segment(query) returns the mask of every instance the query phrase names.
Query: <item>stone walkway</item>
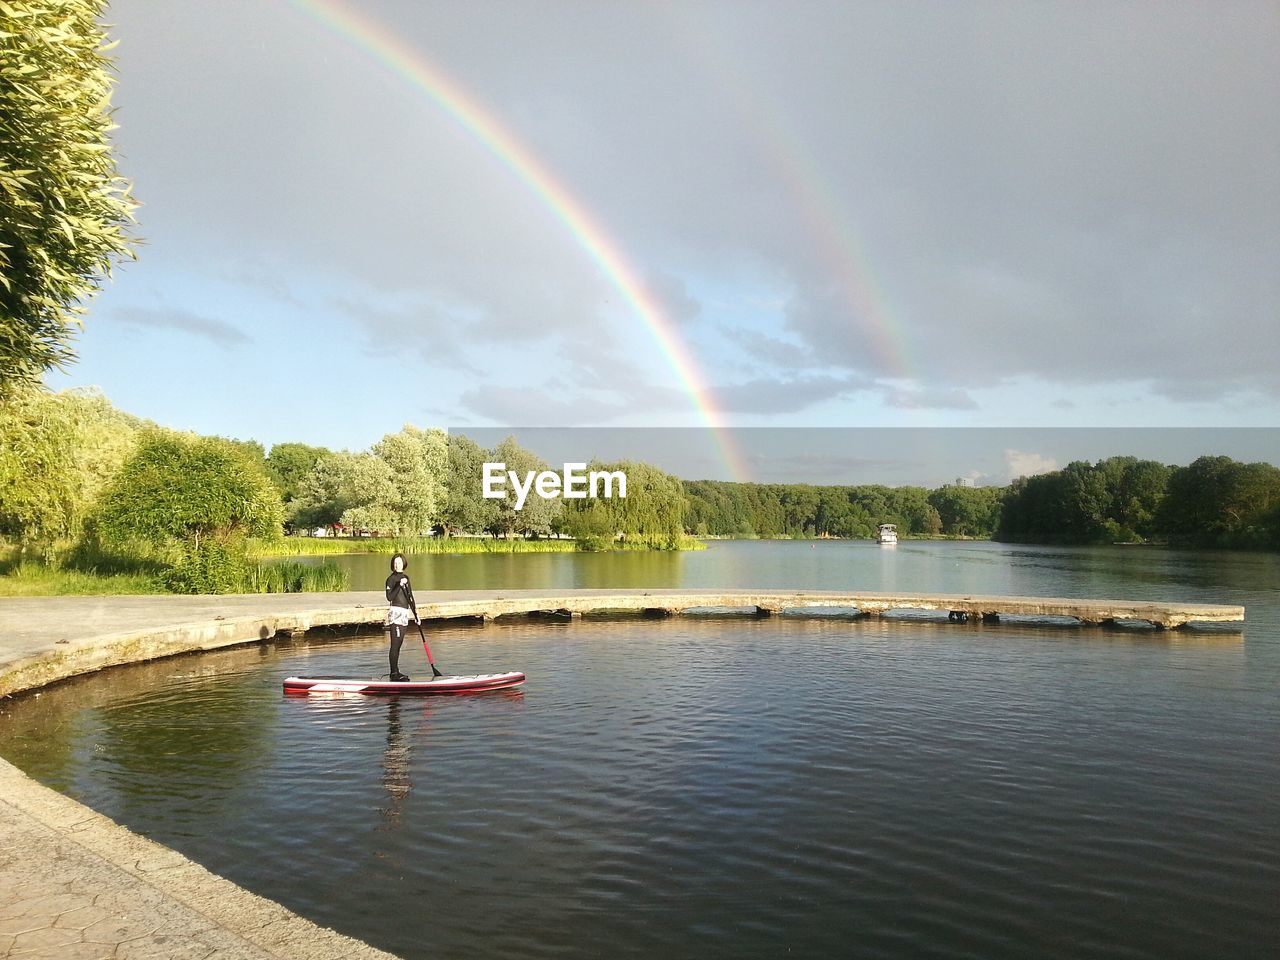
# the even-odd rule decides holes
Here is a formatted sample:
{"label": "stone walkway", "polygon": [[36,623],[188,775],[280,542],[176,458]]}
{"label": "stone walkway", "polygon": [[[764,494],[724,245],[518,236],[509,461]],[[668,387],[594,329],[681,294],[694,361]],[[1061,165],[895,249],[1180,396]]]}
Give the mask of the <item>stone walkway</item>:
{"label": "stone walkway", "polygon": [[0,956],[68,960],[257,960],[264,958],[307,958],[313,960],[392,957],[360,942],[325,929],[210,872],[172,850],[134,834],[80,804],[31,780],[11,765],[0,760]]}

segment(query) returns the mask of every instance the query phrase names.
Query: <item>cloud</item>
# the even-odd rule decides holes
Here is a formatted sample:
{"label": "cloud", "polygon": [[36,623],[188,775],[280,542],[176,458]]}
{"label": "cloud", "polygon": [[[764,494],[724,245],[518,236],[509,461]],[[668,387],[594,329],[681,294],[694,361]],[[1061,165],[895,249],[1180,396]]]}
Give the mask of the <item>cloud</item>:
{"label": "cloud", "polygon": [[855,378],[830,376],[813,376],[788,379],[759,378],[739,383],[717,385],[712,392],[722,411],[737,413],[793,413],[802,411],[818,403],[846,396],[868,388],[866,383]]}
{"label": "cloud", "polygon": [[881,390],[887,406],[911,409],[977,409],[977,403],[965,390],[954,388],[937,388],[905,389],[886,387]]}
{"label": "cloud", "polygon": [[252,342],[251,338],[238,328],[225,321],[204,316],[182,308],[162,307],[127,306],[113,308],[110,319],[132,326],[155,330],[177,331],[202,338],[228,349]]}
{"label": "cloud", "polygon": [[769,334],[747,328],[736,328],[724,327],[723,332],[726,337],[737,344],[752,358],[777,369],[792,371],[809,370],[823,365],[807,345],[799,345]]}
{"label": "cloud", "polygon": [[645,288],[661,305],[664,317],[681,325],[687,325],[697,320],[702,312],[702,304],[690,294],[684,281],[661,270],[652,270],[646,278]]}
{"label": "cloud", "polygon": [[514,387],[491,385],[471,388],[460,394],[459,401],[465,410],[498,423],[513,426],[538,426],[589,425],[609,422],[629,412],[630,406],[622,400],[608,399],[550,383],[535,387]]}
{"label": "cloud", "polygon": [[1005,449],[1004,457],[1007,479],[1011,480],[1024,476],[1032,476],[1051,472],[1059,469],[1058,461],[1037,453],[1027,452],[1011,449]]}
{"label": "cloud", "polygon": [[[524,346],[541,363],[563,341],[601,342],[624,352],[644,326],[618,287],[620,264],[642,280],[679,332],[696,331],[694,349],[711,383],[729,381],[744,353],[754,365],[743,382],[719,388],[728,410],[783,417],[875,387],[888,405],[976,411],[981,388],[1005,384],[1029,394],[1133,384],[1142,404],[1216,404],[1227,419],[1234,397],[1280,411],[1280,235],[1280,110],[1279,23],[1268,0],[1202,5],[959,4],[810,2],[800,18],[785,4],[590,4],[576,10],[572,31],[535,0],[513,0],[500,10],[459,4],[369,4],[365,14],[450,79],[520,149],[499,155],[429,96],[329,32],[295,4],[162,4],[117,0],[121,166],[145,201],[143,230],[159,245],[234,259],[264,295],[287,301],[339,276],[377,295],[351,310],[375,345],[405,337],[416,356],[483,369],[498,382],[519,377]],[[670,408],[669,398],[629,373],[616,402]],[[610,364],[578,354],[564,374],[606,389]],[[772,304],[744,330],[715,302]],[[236,334],[215,326],[201,335],[232,343]]]}

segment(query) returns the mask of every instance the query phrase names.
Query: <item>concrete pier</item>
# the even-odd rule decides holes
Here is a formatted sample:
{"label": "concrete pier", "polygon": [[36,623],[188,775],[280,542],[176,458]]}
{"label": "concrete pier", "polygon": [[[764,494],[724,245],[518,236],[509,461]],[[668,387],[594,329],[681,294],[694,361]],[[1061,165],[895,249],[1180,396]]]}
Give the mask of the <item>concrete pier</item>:
{"label": "concrete pier", "polygon": [[[36,958],[254,960],[258,958],[374,958],[391,956],[319,926],[218,876],[34,781],[0,759],[0,954]],[[386,607],[381,592],[203,597],[160,596],[0,598],[0,698],[108,666],[248,643],[330,627],[379,627]],[[1104,626],[1138,620],[1166,629],[1194,622],[1235,623],[1245,619],[1240,606],[1053,598],[754,590],[507,590],[430,592],[417,597],[423,620],[531,615],[573,622],[585,615],[622,611],[666,618],[698,609],[728,609],[763,616],[840,610],[877,617],[901,610],[939,611],[952,623],[988,623],[1009,616],[1068,617],[1085,624]]]}
{"label": "concrete pier", "polygon": [[[219,596],[159,596],[0,598],[0,696],[113,665],[303,633],[321,627],[379,626],[385,617],[385,600],[380,592]],[[417,599],[422,620],[464,618],[487,621],[506,616],[551,614],[563,619],[614,611],[668,617],[696,609],[744,610],[761,615],[847,610],[874,617],[906,610],[946,612],[950,622],[994,622],[1014,616],[1071,618],[1085,625],[1111,626],[1120,621],[1139,621],[1170,630],[1193,622],[1238,623],[1244,620],[1243,606],[1116,600],[1004,596],[769,590],[502,590],[423,592]]]}

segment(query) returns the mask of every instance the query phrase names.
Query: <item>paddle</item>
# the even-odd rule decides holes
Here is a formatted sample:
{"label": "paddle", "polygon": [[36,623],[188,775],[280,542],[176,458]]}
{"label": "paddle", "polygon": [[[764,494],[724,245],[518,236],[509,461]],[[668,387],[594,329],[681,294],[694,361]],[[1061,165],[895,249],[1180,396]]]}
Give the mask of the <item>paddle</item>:
{"label": "paddle", "polygon": [[440,677],[444,675],[436,668],[420,621],[417,624],[427,658],[433,672],[433,677]]}

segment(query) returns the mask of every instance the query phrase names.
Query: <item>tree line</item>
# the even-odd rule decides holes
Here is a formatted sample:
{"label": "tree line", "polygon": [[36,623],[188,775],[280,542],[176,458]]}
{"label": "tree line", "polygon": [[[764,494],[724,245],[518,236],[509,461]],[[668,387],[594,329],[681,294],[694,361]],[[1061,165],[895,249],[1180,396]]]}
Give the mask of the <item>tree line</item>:
{"label": "tree line", "polygon": [[999,518],[1003,492],[999,488],[946,486],[932,490],[916,486],[890,487],[882,485],[818,486],[803,484],[765,484],[710,481],[685,481],[684,488],[688,503],[685,525],[696,535],[738,537],[822,537],[871,538],[878,523],[896,523],[901,534],[923,536],[959,536],[987,538],[994,534]]}
{"label": "tree line", "polygon": [[0,406],[0,538],[25,550],[49,554],[68,545],[93,557],[112,550],[118,555],[149,556],[162,566],[170,588],[186,591],[232,581],[244,565],[246,540],[323,526],[400,537],[478,534],[508,538],[573,537],[582,549],[603,549],[619,543],[678,549],[688,535],[738,537],[871,537],[878,523],[894,522],[905,536],[961,536],[1023,542],[1078,543],[1163,541],[1178,544],[1280,549],[1280,469],[1266,463],[1243,464],[1225,456],[1202,457],[1185,467],[1128,457],[1072,463],[1060,471],[1016,480],[1006,488],[845,486],[684,481],[646,463],[591,463],[591,469],[623,470],[629,479],[626,499],[528,499],[520,510],[510,489],[500,500],[482,496],[481,464],[498,460],[519,473],[546,470],[548,464],[510,438],[487,450],[465,436],[408,425],[356,454],[297,443],[276,443],[268,454],[258,442],[179,433],[118,411],[98,392],[17,387]]}
{"label": "tree line", "polygon": [[488,450],[464,436],[408,425],[356,454],[297,443],[276,443],[268,454],[257,441],[179,433],[118,411],[97,391],[72,390],[59,393],[17,384],[0,407],[0,542],[51,561],[60,555],[89,567],[123,570],[146,564],[177,592],[224,592],[247,578],[249,541],[320,527],[394,537],[475,534],[509,538],[572,536],[580,549],[605,549],[618,542],[672,550],[684,546],[684,499],[679,479],[640,462],[592,463],[591,470],[623,470],[628,476],[628,497],[608,500],[550,500],[531,495],[519,510],[510,488],[501,499],[482,496],[482,463],[496,460],[521,473],[546,471],[548,464],[510,438]]}
{"label": "tree line", "polygon": [[1173,466],[1127,456],[1107,458],[1096,463],[1077,461],[1056,472],[1016,479],[1006,491],[995,538],[1015,542],[1079,543],[1160,541],[1180,545],[1238,548],[1280,549],[1280,470],[1268,463],[1242,463],[1225,456],[1203,456],[1186,466]]}

